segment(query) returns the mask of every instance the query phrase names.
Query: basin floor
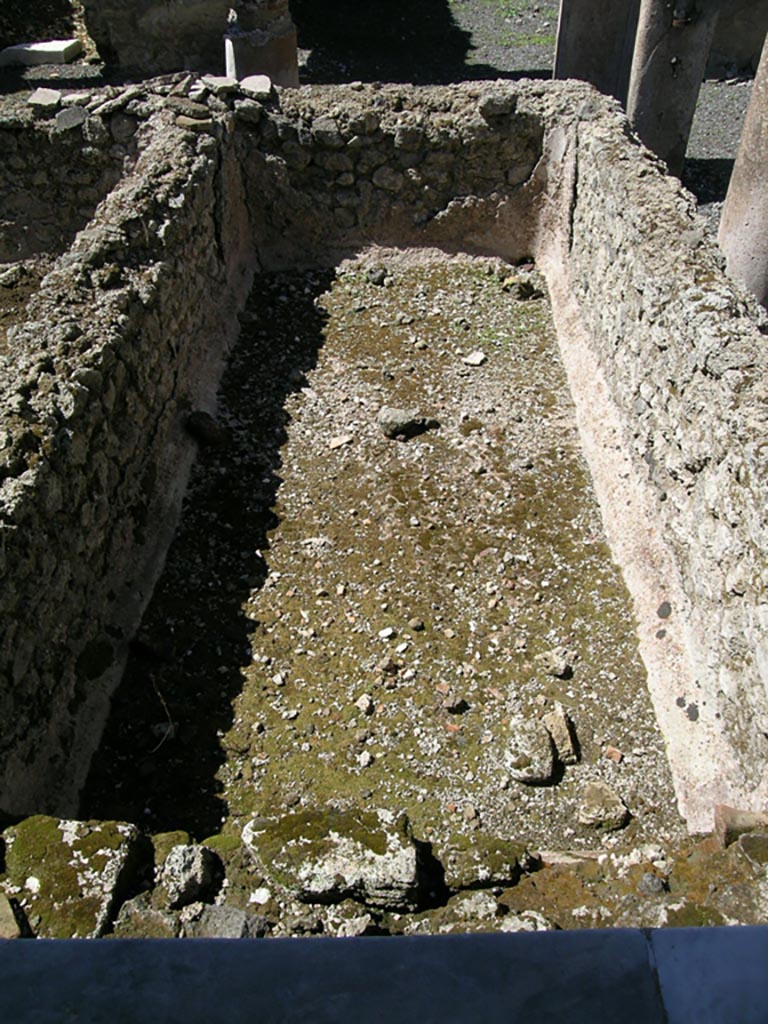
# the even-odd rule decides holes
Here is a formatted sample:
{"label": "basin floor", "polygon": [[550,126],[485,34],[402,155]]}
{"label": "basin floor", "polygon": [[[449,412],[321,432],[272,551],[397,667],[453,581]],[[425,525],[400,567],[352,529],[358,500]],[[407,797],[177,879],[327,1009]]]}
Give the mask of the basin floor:
{"label": "basin floor", "polygon": [[[281,273],[257,277],[220,393],[217,417],[222,431],[201,448],[180,527],[142,628],[85,793],[82,814],[135,820],[154,832],[184,828],[200,839],[220,831],[236,833],[254,816],[328,805],[406,810],[416,835],[438,849],[454,835],[482,833],[523,842],[531,849],[605,850],[677,842],[684,834],[636,643],[629,599],[607,546],[580,443],[543,284],[532,267],[515,268],[496,260],[426,252],[373,249],[332,269]],[[515,756],[527,726],[560,707],[573,724],[573,752],[543,785],[526,785],[515,779]],[[605,781],[629,811],[625,828],[613,831],[582,822],[585,785]],[[381,406],[406,408],[439,424],[409,439],[388,439],[376,420]]]}

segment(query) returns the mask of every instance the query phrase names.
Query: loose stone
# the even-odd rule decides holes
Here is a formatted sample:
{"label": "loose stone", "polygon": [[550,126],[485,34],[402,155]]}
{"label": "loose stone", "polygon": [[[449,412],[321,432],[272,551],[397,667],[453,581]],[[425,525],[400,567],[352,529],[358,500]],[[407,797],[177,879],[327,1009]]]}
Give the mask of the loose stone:
{"label": "loose stone", "polygon": [[504,756],[505,766],[510,776],[517,781],[527,785],[545,784],[553,778],[555,764],[553,743],[550,734],[540,721],[517,718],[509,723],[510,741]]}
{"label": "loose stone", "polygon": [[355,703],[355,705],[361,713],[368,716],[373,714],[375,709],[375,704],[372,698],[369,694],[362,694]]}
{"label": "loose stone", "polygon": [[555,708],[543,717],[543,722],[551,737],[560,761],[566,765],[572,765],[578,763],[578,745],[572,720],[560,703],[556,703]]}
{"label": "loose stone", "polygon": [[487,361],[487,357],[483,352],[478,350],[471,353],[462,359],[462,362],[467,365],[473,367],[478,367],[483,365]]}
{"label": "loose stone", "polygon": [[578,811],[578,821],[583,825],[606,831],[611,831],[620,829],[626,825],[629,820],[629,811],[621,798],[612,788],[602,781],[591,781],[584,788]]}
{"label": "loose stone", "polygon": [[34,90],[28,99],[27,103],[42,112],[51,112],[57,109],[61,101],[61,91],[41,87]]}
{"label": "loose stone", "polygon": [[167,894],[169,906],[173,909],[180,908],[201,899],[212,898],[218,885],[221,864],[216,854],[205,846],[197,845],[177,845],[170,850],[160,871],[158,881]]}
{"label": "loose stone", "polygon": [[325,809],[300,813],[279,819],[254,819],[243,829],[243,840],[261,873],[295,898],[309,903],[337,903],[349,898],[381,909],[404,910],[415,907],[423,868],[407,818],[403,815],[397,818],[385,811],[357,812]]}
{"label": "loose stone", "polygon": [[396,439],[400,438],[409,439],[439,426],[438,421],[429,417],[421,416],[417,410],[382,406],[377,414],[377,423],[383,434],[390,439]]}
{"label": "loose stone", "polygon": [[536,660],[548,674],[558,678],[569,678],[572,673],[572,656],[566,648],[562,647],[556,647],[537,656]]}

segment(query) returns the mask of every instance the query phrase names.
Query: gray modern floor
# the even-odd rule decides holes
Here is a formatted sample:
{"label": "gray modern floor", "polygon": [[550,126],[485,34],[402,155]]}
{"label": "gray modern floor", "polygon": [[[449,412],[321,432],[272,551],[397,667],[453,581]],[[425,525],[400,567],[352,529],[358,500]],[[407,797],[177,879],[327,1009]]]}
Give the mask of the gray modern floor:
{"label": "gray modern floor", "polygon": [[255,1022],[260,1024],[417,1022],[424,1024],[471,1022],[517,1024],[760,1024],[768,1020],[768,927],[652,931],[626,930],[386,939],[210,940],[66,942],[7,942],[0,945],[0,1020],[22,1024],[146,1024],[197,1024]]}

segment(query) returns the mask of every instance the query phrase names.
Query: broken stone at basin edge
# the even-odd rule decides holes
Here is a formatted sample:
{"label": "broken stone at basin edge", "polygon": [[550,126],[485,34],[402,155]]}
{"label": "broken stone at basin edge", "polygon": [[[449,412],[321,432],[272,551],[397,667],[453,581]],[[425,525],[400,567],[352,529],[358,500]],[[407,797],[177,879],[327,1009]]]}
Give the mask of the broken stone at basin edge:
{"label": "broken stone at basin edge", "polygon": [[342,811],[328,808],[272,818],[257,818],[246,824],[242,834],[243,841],[261,874],[294,898],[306,903],[339,903],[350,898],[371,907],[388,910],[416,909],[421,889],[427,884],[425,859],[405,815],[396,816],[382,810],[371,812]]}

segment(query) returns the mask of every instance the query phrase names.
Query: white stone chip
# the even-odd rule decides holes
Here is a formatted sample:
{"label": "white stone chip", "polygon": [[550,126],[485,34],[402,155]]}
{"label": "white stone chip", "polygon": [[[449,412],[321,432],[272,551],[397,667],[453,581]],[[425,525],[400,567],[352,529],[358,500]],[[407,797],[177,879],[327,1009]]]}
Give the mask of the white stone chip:
{"label": "white stone chip", "polygon": [[61,101],[61,92],[57,90],[40,87],[36,89],[30,96],[27,101],[29,105],[42,109],[49,110],[53,110],[57,108]]}
{"label": "white stone chip", "polygon": [[247,95],[257,99],[266,99],[271,95],[272,89],[272,82],[268,75],[253,75],[242,79],[239,84],[241,90]]}
{"label": "white stone chip", "polygon": [[464,357],[462,361],[465,365],[476,367],[483,365],[487,360],[487,356],[481,351],[477,350]]}

